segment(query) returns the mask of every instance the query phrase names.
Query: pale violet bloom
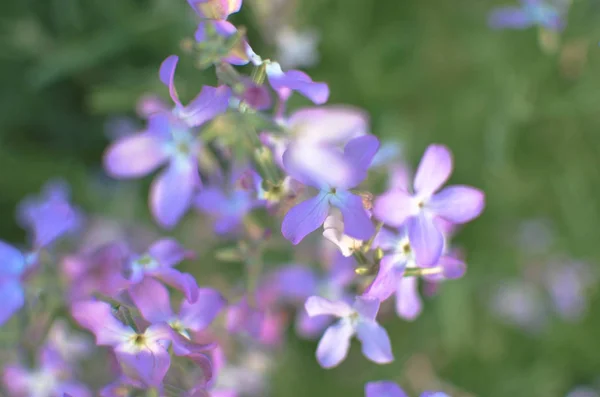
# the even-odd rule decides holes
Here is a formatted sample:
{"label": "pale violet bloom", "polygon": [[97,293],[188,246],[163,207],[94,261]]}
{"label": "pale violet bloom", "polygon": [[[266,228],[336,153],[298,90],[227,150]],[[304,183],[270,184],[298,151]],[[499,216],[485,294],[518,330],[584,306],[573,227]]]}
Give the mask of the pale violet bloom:
{"label": "pale violet bloom", "polygon": [[276,58],[284,68],[303,67],[310,67],[315,65],[319,60],[319,56],[317,47],[320,36],[318,32],[314,29],[301,31],[295,30],[287,25],[277,32],[276,38],[277,50],[278,54]]}
{"label": "pale violet bloom", "polygon": [[363,241],[356,239],[344,234],[344,224],[341,212],[336,208],[332,208],[329,216],[325,219],[324,226],[323,236],[338,247],[343,256],[348,257],[352,256],[354,252],[358,251],[363,246]]}
{"label": "pale violet bloom", "polygon": [[332,368],[341,363],[346,357],[349,350],[351,338],[355,335],[361,341],[363,354],[370,360],[379,364],[391,363],[393,358],[389,337],[385,329],[376,322],[376,318],[380,303],[377,299],[357,297],[353,306],[348,305],[345,301],[331,301],[317,296],[313,296],[308,298],[305,304],[305,309],[310,316],[320,316],[324,315],[337,317],[339,320],[327,328],[318,345],[316,354],[319,364],[324,368]]}
{"label": "pale violet bloom", "polygon": [[462,185],[449,186],[440,190],[450,176],[453,166],[451,152],[443,145],[430,145],[425,152],[417,170],[413,183],[414,193],[398,187],[391,189],[375,201],[373,212],[374,216],[389,225],[395,227],[406,226],[411,246],[415,253],[418,263],[426,267],[432,266],[439,260],[444,248],[444,237],[439,218],[454,224],[462,224],[474,219],[484,210],[484,193],[478,189]]}
{"label": "pale violet bloom", "polygon": [[[370,382],[365,385],[365,397],[409,397],[396,383],[389,381],[373,381],[375,382]],[[447,393],[427,391],[422,393],[420,397],[450,397]]]}
{"label": "pale violet bloom", "polygon": [[559,30],[564,28],[565,22],[564,17],[565,11],[551,1],[541,0],[520,0],[520,7],[515,6],[499,7],[493,10],[489,17],[489,23],[492,28],[499,29],[524,29],[533,26],[539,26],[554,30]]}

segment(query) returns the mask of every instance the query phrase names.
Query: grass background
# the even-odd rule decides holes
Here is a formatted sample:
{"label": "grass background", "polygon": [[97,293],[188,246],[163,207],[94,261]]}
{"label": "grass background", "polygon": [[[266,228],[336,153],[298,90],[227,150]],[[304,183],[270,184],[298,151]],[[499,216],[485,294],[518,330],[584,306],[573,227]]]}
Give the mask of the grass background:
{"label": "grass background", "polygon": [[[525,218],[549,218],[557,234],[552,253],[589,262],[597,271],[600,180],[600,48],[600,2],[589,0],[574,0],[566,28],[553,51],[540,45],[540,33],[535,28],[524,31],[490,31],[486,25],[487,14],[498,2],[483,0],[426,1],[412,0],[297,0],[289,23],[299,27],[315,27],[320,33],[320,64],[308,70],[313,79],[330,83],[332,103],[353,104],[369,111],[373,133],[385,139],[401,141],[408,162],[414,166],[429,142],[447,144],[455,154],[454,182],[478,186],[488,194],[485,214],[460,233],[456,241],[468,251],[469,272],[464,279],[444,285],[441,295],[427,303],[425,313],[413,324],[394,319],[386,322],[397,360],[389,366],[376,366],[361,358],[359,348],[353,344],[350,359],[334,370],[321,370],[314,360],[315,344],[290,337],[288,347],[279,356],[273,380],[274,397],[327,396],[361,397],[365,380],[394,379],[413,392],[438,381],[455,395],[545,397],[564,396],[574,385],[596,383],[600,372],[600,341],[599,296],[595,288],[590,293],[590,313],[579,323],[571,324],[554,317],[543,331],[533,335],[501,322],[489,312],[490,291],[502,280],[521,277],[528,262],[516,240],[519,225]],[[128,219],[148,219],[145,199],[147,184],[113,184],[102,176],[101,155],[107,143],[106,125],[117,117],[132,116],[138,96],[153,91],[164,92],[157,79],[157,67],[168,54],[179,52],[180,40],[193,32],[195,19],[184,0],[5,0],[0,5],[0,236],[14,242],[25,237],[14,221],[14,207],[25,194],[38,191],[46,179],[60,175],[72,184],[75,200],[87,210]],[[233,21],[247,26],[252,44],[262,55],[275,53],[256,11],[265,1],[249,1]],[[190,95],[204,83],[214,83],[214,77],[182,64],[177,74],[188,83],[181,90]],[[98,188],[107,184],[116,188],[119,194]]]}

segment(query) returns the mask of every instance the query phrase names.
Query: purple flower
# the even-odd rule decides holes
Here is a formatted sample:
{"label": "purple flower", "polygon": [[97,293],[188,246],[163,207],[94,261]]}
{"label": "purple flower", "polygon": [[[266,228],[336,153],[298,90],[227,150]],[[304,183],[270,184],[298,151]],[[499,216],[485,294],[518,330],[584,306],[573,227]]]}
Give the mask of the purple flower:
{"label": "purple flower", "polygon": [[[381,230],[375,240],[375,246],[384,250],[384,255],[380,262],[378,274],[363,295],[384,301],[393,294],[396,293],[396,311],[399,317],[409,320],[413,320],[422,312],[422,303],[418,289],[418,277],[405,277],[405,270],[420,267],[409,240],[406,228],[402,227],[397,234],[386,230]],[[463,262],[449,255],[442,255],[435,266],[427,268],[429,275],[438,275],[441,279],[461,277],[464,273],[466,266]]]}
{"label": "purple flower", "polygon": [[492,28],[499,29],[507,28],[518,29],[524,29],[536,25],[553,30],[560,30],[564,27],[563,12],[557,7],[543,0],[521,0],[521,7],[500,7],[491,12],[489,19],[489,24]]}
{"label": "purple flower", "polygon": [[4,324],[12,315],[22,308],[25,302],[25,294],[21,280],[21,278],[26,269],[28,262],[27,256],[23,255],[19,250],[8,244],[0,240],[0,301],[3,303],[0,306],[0,326]]}
{"label": "purple flower", "polygon": [[121,291],[127,288],[130,283],[122,274],[123,270],[129,259],[129,250],[125,244],[116,242],[101,245],[92,251],[74,255],[69,255],[63,258],[61,265],[62,271],[66,276],[69,283],[69,300],[74,301],[91,298],[93,294],[98,292],[110,297],[114,297]]}
{"label": "purple flower", "polygon": [[80,225],[82,220],[81,214],[73,207],[69,201],[69,191],[68,186],[64,183],[55,181],[46,184],[40,197],[30,197],[23,200],[18,209],[18,218],[22,227],[30,231],[33,236],[33,244],[36,250],[49,245],[64,234],[75,231]]}
{"label": "purple flower", "polygon": [[438,217],[456,224],[465,223],[477,217],[482,212],[484,205],[484,195],[482,191],[468,186],[458,185],[450,186],[438,191],[450,176],[452,169],[452,158],[448,149],[440,145],[431,145],[427,149],[421,161],[414,180],[414,195],[403,189],[392,189],[377,199],[374,208],[374,215],[388,225],[396,227],[406,225],[411,246],[414,251],[418,263],[426,267],[433,266],[439,259],[444,246],[444,239],[442,231],[436,221]]}
{"label": "purple flower", "polygon": [[375,321],[380,303],[377,299],[357,297],[353,306],[348,305],[345,301],[337,301],[333,302],[317,296],[312,296],[305,302],[305,309],[310,316],[332,315],[340,319],[326,330],[319,343],[316,354],[319,364],[325,368],[331,368],[336,366],[344,360],[348,352],[352,336],[356,334],[362,345],[362,352],[367,358],[376,363],[383,364],[393,361],[393,356],[388,335],[384,328]]}
{"label": "purple flower", "polygon": [[[165,322],[175,331],[182,335],[185,339],[190,339],[189,331],[198,332],[208,327],[225,306],[225,300],[218,291],[208,288],[201,288],[196,292],[197,298],[196,302],[190,303],[185,299],[181,301],[179,313],[174,313],[171,307],[169,294],[166,288],[160,283],[150,278],[144,278],[142,282],[130,288],[129,293],[133,301],[145,319],[152,323]],[[188,344],[180,344],[176,339],[173,346],[176,354],[185,354],[188,350]]]}
{"label": "purple flower", "polygon": [[575,262],[563,264],[553,263],[549,265],[545,273],[545,283],[555,308],[560,317],[568,321],[576,322],[581,320],[587,312],[588,306],[586,295],[586,291],[594,282],[596,278],[588,264]]}
{"label": "purple flower", "polygon": [[136,332],[132,328],[121,323],[113,316],[111,307],[107,303],[96,301],[82,301],[74,304],[72,308],[72,315],[79,324],[93,333],[96,337],[96,345],[101,346],[111,346],[113,349],[125,375],[142,383],[147,387],[160,387],[170,365],[170,356],[168,350],[171,340],[171,329],[165,324],[153,324],[143,332]]}
{"label": "purple flower", "polygon": [[304,72],[297,70],[289,70],[284,72],[278,62],[269,61],[266,65],[266,69],[267,77],[271,86],[277,93],[282,101],[286,101],[291,95],[294,90],[318,105],[324,104],[329,99],[329,88],[327,84],[322,82],[313,82],[311,78]]}
{"label": "purple flower", "polygon": [[[389,381],[376,381],[374,382],[370,382],[365,385],[365,397],[409,397],[396,383]],[[449,397],[448,395],[442,392],[433,392],[430,391],[422,393],[420,397]]]}
{"label": "purple flower", "polygon": [[370,382],[365,385],[365,397],[409,397],[396,383],[389,381],[377,381],[375,382]]}
{"label": "purple flower", "polygon": [[227,329],[230,333],[235,334],[245,333],[252,337],[253,339],[258,340],[261,338],[266,317],[266,312],[262,309],[249,304],[248,300],[245,296],[237,303],[230,306],[227,311]]}
{"label": "purple flower", "polygon": [[92,348],[93,344],[87,337],[82,335],[79,333],[70,332],[67,323],[63,320],[56,320],[53,324],[48,333],[47,340],[47,346],[58,354],[61,359],[66,363],[72,364],[89,354]]}
{"label": "purple flower", "polygon": [[144,132],[119,139],[107,149],[104,159],[105,168],[110,175],[116,178],[138,178],[146,175],[167,162],[167,167],[152,183],[150,195],[150,207],[155,218],[162,227],[173,228],[191,205],[194,193],[201,185],[197,162],[201,144],[193,129],[227,110],[231,91],[226,87],[204,87],[198,96],[187,106],[183,106],[179,100],[173,82],[174,73],[178,58],[173,56],[166,59],[161,66],[160,75],[162,82],[168,86],[172,98],[176,105],[171,113],[158,113],[150,117],[147,129]]}
{"label": "purple flower", "polygon": [[157,241],[151,245],[145,254],[133,257],[129,262],[126,269],[129,274],[128,280],[133,284],[137,284],[143,281],[145,277],[151,277],[159,280],[168,285],[182,292],[188,301],[192,303],[198,299],[199,290],[195,279],[192,275],[178,271],[172,267],[185,259],[193,256],[192,252],[186,250],[178,243],[174,239],[166,238]]}
{"label": "purple flower", "polygon": [[215,232],[219,234],[225,234],[235,232],[241,224],[244,218],[251,210],[264,204],[264,200],[257,200],[251,190],[235,188],[241,173],[238,171],[234,171],[229,179],[229,186],[222,188],[216,185],[207,187],[200,192],[195,200],[195,206],[215,220]]}
{"label": "purple flower", "polygon": [[[350,258],[345,258],[338,254],[328,272],[323,276],[318,275],[314,270],[306,266],[298,265],[289,265],[278,270],[261,286],[261,290],[271,290],[275,303],[283,301],[302,305],[310,296],[317,295],[332,301],[341,300],[351,304],[353,299],[344,289],[352,282],[355,275],[354,270],[354,261]],[[296,332],[301,336],[307,338],[315,338],[322,334],[323,330],[331,324],[332,320],[329,316],[318,316],[312,317],[304,310],[298,310],[296,320]]]}
{"label": "purple flower", "polygon": [[[362,198],[348,191],[358,185],[366,178],[369,165],[379,146],[379,142],[374,136],[366,135],[351,140],[345,147],[343,154],[330,151],[326,152],[333,157],[342,157],[348,166],[348,172],[344,174],[327,174],[323,169],[318,174],[307,168],[307,162],[312,156],[304,156],[293,148],[287,150],[283,159],[286,171],[295,179],[304,184],[318,189],[318,195],[298,204],[289,210],[282,223],[282,235],[294,244],[298,244],[305,236],[320,227],[328,216],[331,207],[339,208],[343,216],[344,226],[344,234],[360,240],[367,240],[374,232],[374,227],[367,212],[363,206]],[[321,164],[326,167],[327,158],[321,158]]]}
{"label": "purple flower", "polygon": [[35,397],[56,396],[71,395],[75,397],[90,397],[93,395],[86,386],[74,380],[71,373],[71,369],[64,363],[56,353],[50,349],[42,349],[38,359],[39,367],[34,370],[30,370],[19,365],[7,365],[3,371],[3,382],[12,397]]}

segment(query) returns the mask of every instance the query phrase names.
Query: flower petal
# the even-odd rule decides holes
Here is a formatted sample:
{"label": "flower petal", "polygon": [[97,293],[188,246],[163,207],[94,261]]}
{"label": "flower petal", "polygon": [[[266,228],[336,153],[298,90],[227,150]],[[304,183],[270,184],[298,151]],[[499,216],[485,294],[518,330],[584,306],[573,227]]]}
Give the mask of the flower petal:
{"label": "flower petal", "polygon": [[229,106],[229,100],[231,96],[231,89],[226,86],[214,87],[204,86],[198,96],[191,101],[188,105],[178,111],[177,115],[186,122],[187,125],[193,127],[199,126],[212,119],[218,115],[225,112]]}
{"label": "flower petal", "polygon": [[224,308],[226,304],[226,301],[222,295],[217,291],[211,288],[198,288],[198,297],[195,303],[191,303],[185,300],[182,302],[179,316],[183,326],[197,332],[208,327],[217,316]]}
{"label": "flower petal", "polygon": [[334,320],[334,318],[330,316],[317,316],[313,317],[309,316],[305,310],[298,310],[296,318],[296,333],[300,336],[304,338],[311,339],[315,339],[322,335],[324,331]]}
{"label": "flower petal", "polygon": [[416,173],[414,184],[415,192],[421,197],[428,197],[442,186],[447,180],[452,172],[453,164],[452,156],[448,148],[442,145],[434,145],[429,146],[426,150],[422,158]]}
{"label": "flower petal", "polygon": [[479,216],[483,210],[485,203],[485,195],[481,190],[467,186],[457,185],[459,186],[450,186],[445,188],[438,193],[432,196],[430,200],[427,202],[426,207],[432,211],[437,215],[451,222],[459,224],[468,222]]}
{"label": "flower petal", "polygon": [[444,239],[442,234],[437,228],[433,218],[421,212],[418,216],[409,217],[407,224],[408,234],[411,247],[414,252],[417,264],[424,267],[429,267],[435,265],[441,255],[444,245]]}
{"label": "flower petal", "polygon": [[195,278],[191,275],[187,273],[183,273],[173,268],[161,267],[146,273],[160,280],[166,284],[169,285],[183,293],[188,301],[193,303],[198,299],[198,287]]}
{"label": "flower petal", "polygon": [[297,204],[288,211],[282,223],[282,233],[284,237],[295,245],[299,243],[304,237],[321,226],[327,217],[329,209],[329,202],[327,199],[327,193],[320,192],[317,196]]}
{"label": "flower petal", "polygon": [[390,297],[396,290],[399,281],[402,276],[402,272],[397,267],[406,265],[406,256],[403,254],[388,254],[381,259],[379,270],[376,277],[364,293],[365,296],[379,299],[382,302]]}
{"label": "flower petal", "polygon": [[376,317],[379,310],[380,302],[378,299],[372,297],[358,296],[355,300],[353,308],[362,318],[374,321]]}
{"label": "flower petal", "polygon": [[452,256],[446,255],[442,255],[436,266],[442,267],[443,271],[443,276],[447,279],[457,279],[463,277],[466,271],[466,264],[461,260]]}
{"label": "flower petal", "polygon": [[1,281],[0,282],[0,326],[10,319],[16,312],[22,308],[25,302],[25,296],[23,288],[18,279],[6,279]]}
{"label": "flower petal", "polygon": [[173,314],[170,303],[169,291],[159,282],[149,277],[145,277],[142,281],[129,289],[129,293],[136,306],[140,311],[143,317],[151,323],[170,320]]}
{"label": "flower petal", "polygon": [[413,320],[418,317],[422,310],[422,303],[418,289],[418,277],[404,277],[398,283],[396,293],[396,312],[398,316],[407,320]]}
{"label": "flower petal", "polygon": [[153,215],[158,223],[163,227],[167,229],[173,228],[179,221],[188,209],[192,201],[192,198],[195,188],[200,185],[200,180],[194,159],[189,159],[189,161],[183,162],[173,161],[166,170],[161,173],[152,183],[150,197],[150,205]]}
{"label": "flower petal", "polygon": [[182,106],[178,96],[176,89],[174,85],[174,79],[175,71],[179,58],[175,55],[171,55],[164,60],[161,65],[159,71],[159,76],[162,83],[168,87],[170,96],[173,101],[177,106]]}
{"label": "flower petal", "polygon": [[147,387],[156,387],[160,386],[170,366],[170,356],[165,346],[157,343],[149,343],[140,348],[126,344],[121,344],[115,348],[115,352],[117,359],[121,366],[124,374],[130,378],[141,382]]}
{"label": "flower petal", "polygon": [[320,341],[317,348],[316,355],[319,364],[324,368],[332,368],[336,366],[346,358],[350,345],[350,340],[355,331],[347,321],[341,320],[327,328]]}
{"label": "flower petal", "polygon": [[19,250],[12,246],[0,240],[0,277],[7,276],[18,276],[22,274],[25,268],[25,259],[23,255]]}
{"label": "flower petal", "polygon": [[365,397],[409,397],[396,383],[389,381],[378,381],[376,382],[370,382],[365,385]]}
{"label": "flower petal", "polygon": [[331,315],[339,317],[346,317],[352,314],[353,310],[348,304],[343,301],[336,301],[334,302],[324,298],[317,296],[311,296],[306,300],[305,304],[305,308],[308,315],[312,317],[322,315]]}
{"label": "flower petal", "polygon": [[109,175],[115,178],[135,178],[147,175],[167,160],[167,153],[165,149],[165,145],[166,139],[160,134],[150,131],[138,134],[127,136],[116,141],[106,150],[104,157],[104,166]]}
{"label": "flower petal", "polygon": [[388,191],[376,199],[374,203],[373,213],[376,218],[391,226],[396,227],[402,226],[409,216],[415,215],[418,211],[418,207],[415,198],[406,191],[398,189]]}
{"label": "flower petal", "polygon": [[[344,149],[344,156],[355,168],[358,173],[364,172],[364,176],[366,177],[366,172],[369,167],[379,148],[380,144],[378,139],[373,135],[362,135],[364,136],[356,137],[347,143]],[[357,178],[356,185],[363,181]]]}
{"label": "flower petal", "polygon": [[302,109],[293,113],[288,120],[288,126],[298,140],[305,140],[317,143],[323,143],[335,145],[345,145],[349,140],[366,134],[368,130],[368,115],[360,109],[346,106],[329,106],[325,107],[313,107]]}
{"label": "flower petal", "polygon": [[186,259],[194,256],[194,253],[186,249],[178,243],[175,239],[169,238],[164,238],[153,243],[148,250],[149,255],[158,262],[161,266],[168,267],[172,267]]}
{"label": "flower petal", "polygon": [[267,75],[269,82],[275,91],[285,100],[288,98],[292,91],[297,91],[317,105],[327,102],[329,95],[329,88],[327,84],[319,82],[313,82],[311,78],[305,73],[298,70],[291,70],[283,72],[280,65],[276,62],[270,62],[267,66]]}
{"label": "flower petal", "polygon": [[304,302],[307,298],[315,293],[317,289],[317,279],[313,270],[306,266],[298,265],[290,265],[278,270],[271,282],[277,290],[278,296],[296,301]]}
{"label": "flower petal", "polygon": [[112,312],[110,305],[104,302],[96,301],[81,301],[74,304],[71,309],[72,316],[81,326],[95,334],[97,345],[105,345],[114,346],[124,342],[131,338],[135,333],[132,329],[124,325],[115,318]]}
{"label": "flower petal", "polygon": [[349,192],[343,191],[339,191],[330,198],[331,204],[342,211],[344,226],[344,234],[359,240],[367,240],[375,233],[375,228],[365,208],[364,207],[362,198]]}
{"label": "flower petal", "polygon": [[392,353],[390,340],[386,330],[377,323],[373,321],[360,321],[357,327],[357,337],[362,343],[362,352],[368,359],[379,364],[383,364],[392,362],[394,358]]}
{"label": "flower petal", "polygon": [[526,28],[532,25],[534,21],[521,9],[516,7],[499,7],[490,13],[488,20],[490,27],[495,29],[510,28],[521,29]]}

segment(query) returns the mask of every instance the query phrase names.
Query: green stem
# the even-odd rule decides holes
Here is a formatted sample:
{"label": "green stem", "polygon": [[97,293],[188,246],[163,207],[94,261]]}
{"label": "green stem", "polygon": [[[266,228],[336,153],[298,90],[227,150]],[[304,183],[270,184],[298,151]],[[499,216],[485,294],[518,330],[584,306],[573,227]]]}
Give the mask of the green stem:
{"label": "green stem", "polygon": [[376,225],[375,233],[372,236],[363,246],[362,250],[364,254],[365,253],[369,252],[375,239],[381,230],[383,226],[384,223],[382,221],[378,221]]}

